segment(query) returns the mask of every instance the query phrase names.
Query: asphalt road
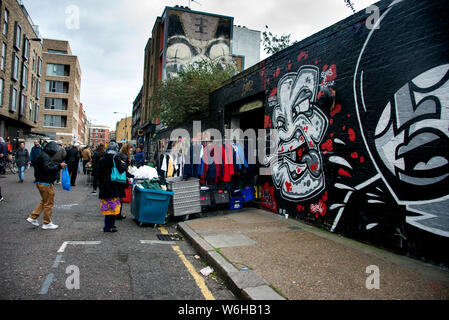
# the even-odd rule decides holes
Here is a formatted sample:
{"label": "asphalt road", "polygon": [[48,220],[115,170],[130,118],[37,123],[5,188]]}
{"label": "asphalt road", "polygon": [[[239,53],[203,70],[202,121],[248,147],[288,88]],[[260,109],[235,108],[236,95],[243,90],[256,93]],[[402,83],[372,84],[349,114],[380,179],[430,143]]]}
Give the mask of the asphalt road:
{"label": "asphalt road", "polygon": [[[0,203],[0,299],[61,300],[202,300],[210,299],[223,300],[236,300],[235,296],[227,289],[220,278],[211,276],[205,277],[198,272],[207,265],[196,256],[196,252],[186,240],[168,242],[160,240],[157,235],[163,233],[177,233],[175,221],[169,221],[164,227],[149,225],[139,226],[133,219],[130,210],[130,204],[125,204],[123,211],[127,219],[115,222],[120,232],[114,233],[102,233],[104,219],[100,212],[98,196],[91,195],[91,188],[86,185],[86,176],[79,174],[76,183],[71,192],[63,191],[61,185],[55,185],[56,193],[52,221],[60,227],[56,230],[46,230],[31,225],[25,220],[41,199],[34,183],[33,168],[26,172],[24,184],[19,184],[17,176],[8,175],[0,180],[4,201]],[[38,221],[42,224],[43,213]]]}

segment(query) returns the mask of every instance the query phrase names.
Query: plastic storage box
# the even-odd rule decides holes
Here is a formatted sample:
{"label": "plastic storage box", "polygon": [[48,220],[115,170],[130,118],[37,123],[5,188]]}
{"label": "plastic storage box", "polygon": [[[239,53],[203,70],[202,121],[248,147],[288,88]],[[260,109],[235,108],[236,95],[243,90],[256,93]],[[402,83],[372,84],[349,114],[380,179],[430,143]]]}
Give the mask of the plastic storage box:
{"label": "plastic storage box", "polygon": [[197,213],[201,212],[200,191],[200,183],[199,179],[193,178],[186,180],[181,180],[183,179],[178,177],[176,178],[170,178],[166,180],[168,184],[168,190],[174,193],[172,200],[170,203],[168,212],[173,216],[177,217],[180,216],[185,216],[187,217],[191,214]]}
{"label": "plastic storage box", "polygon": [[230,198],[229,205],[229,210],[235,210],[242,209],[243,207],[243,199],[240,197],[233,197],[235,198]]}
{"label": "plastic storage box", "polygon": [[209,188],[206,189],[201,189],[200,194],[200,198],[201,206],[206,207],[212,205],[211,192]]}
{"label": "plastic storage box", "polygon": [[145,223],[164,224],[167,216],[168,207],[170,203],[170,200],[174,193],[169,191],[164,191],[148,189],[141,189],[133,186],[133,193],[131,207],[131,212],[137,221],[141,223]]}
{"label": "plastic storage box", "polygon": [[221,189],[216,189],[218,190],[213,190],[212,193],[213,203],[216,204],[228,204],[229,202],[229,193],[227,190]]}

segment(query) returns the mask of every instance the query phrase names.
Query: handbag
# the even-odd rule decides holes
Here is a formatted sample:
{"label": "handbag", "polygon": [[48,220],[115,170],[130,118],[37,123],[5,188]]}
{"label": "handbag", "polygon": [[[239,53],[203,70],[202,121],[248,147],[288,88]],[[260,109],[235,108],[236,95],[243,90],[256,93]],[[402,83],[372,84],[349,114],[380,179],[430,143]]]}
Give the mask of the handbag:
{"label": "handbag", "polygon": [[69,176],[67,165],[63,170],[62,172],[61,183],[63,190],[69,191],[69,192],[71,191],[71,187],[70,174]]}
{"label": "handbag", "polygon": [[124,173],[119,173],[118,169],[116,167],[115,160],[115,156],[113,159],[113,163],[114,167],[112,168],[111,177],[111,181],[121,183],[126,183],[127,181],[126,175],[126,171],[122,172]]}

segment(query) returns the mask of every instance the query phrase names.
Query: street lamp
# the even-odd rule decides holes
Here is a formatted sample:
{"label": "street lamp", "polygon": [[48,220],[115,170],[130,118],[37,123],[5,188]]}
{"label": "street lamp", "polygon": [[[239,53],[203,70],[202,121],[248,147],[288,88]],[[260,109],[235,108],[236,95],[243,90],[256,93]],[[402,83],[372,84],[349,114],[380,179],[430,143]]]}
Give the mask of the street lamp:
{"label": "street lamp", "polygon": [[128,140],[127,129],[127,113],[119,112],[114,112],[114,114],[124,114],[125,116],[125,144]]}

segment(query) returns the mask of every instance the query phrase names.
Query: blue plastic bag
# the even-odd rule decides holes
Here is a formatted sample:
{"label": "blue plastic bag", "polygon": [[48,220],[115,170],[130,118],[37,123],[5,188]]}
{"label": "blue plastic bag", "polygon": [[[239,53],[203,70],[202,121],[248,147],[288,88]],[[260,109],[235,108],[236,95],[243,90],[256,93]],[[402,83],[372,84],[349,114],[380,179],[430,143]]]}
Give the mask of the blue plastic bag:
{"label": "blue plastic bag", "polygon": [[70,191],[71,191],[71,187],[70,176],[68,172],[68,168],[66,167],[65,166],[62,172],[61,182],[63,190]]}

